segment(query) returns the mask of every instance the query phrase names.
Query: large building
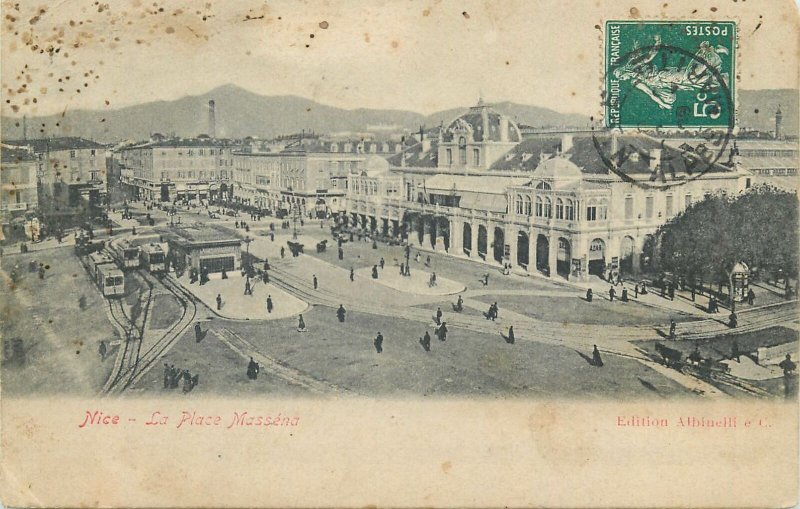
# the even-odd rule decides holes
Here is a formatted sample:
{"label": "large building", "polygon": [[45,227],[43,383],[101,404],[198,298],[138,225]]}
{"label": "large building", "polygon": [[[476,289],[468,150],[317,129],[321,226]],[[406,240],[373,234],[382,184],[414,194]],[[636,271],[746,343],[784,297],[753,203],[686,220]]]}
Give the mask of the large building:
{"label": "large building", "polygon": [[234,197],[246,204],[269,210],[283,209],[289,211],[296,210],[304,216],[317,217],[327,217],[344,211],[348,176],[364,169],[366,160],[371,157],[385,158],[402,152],[402,143],[385,141],[324,141],[317,138],[293,140],[281,148],[272,147],[271,151],[249,150],[237,152],[233,154],[235,171]]}
{"label": "large building", "polygon": [[230,140],[215,139],[204,135],[196,138],[168,138],[155,134],[150,141],[120,148],[115,156],[115,166],[119,167],[121,184],[136,198],[162,202],[182,200],[208,199],[213,195],[226,192],[233,177],[233,150],[239,146]]}
{"label": "large building", "polygon": [[27,212],[36,209],[38,202],[37,169],[38,163],[36,156],[29,149],[3,145],[0,149],[0,223],[2,223],[2,233],[0,233],[0,239],[10,236],[11,221],[15,218],[23,218]]}
{"label": "large building", "polygon": [[712,193],[737,193],[745,188],[747,173],[733,165],[713,164],[705,166],[697,153],[668,146],[644,134],[618,135],[603,131],[533,134],[523,140],[515,123],[481,103],[443,128],[436,140],[421,140],[389,159],[389,168],[372,168],[350,178],[346,214],[350,223],[391,234],[405,235],[413,245],[499,264],[508,264],[519,271],[539,271],[547,275],[581,279],[613,268],[634,272],[652,256],[653,234],[658,227],[690,204]]}
{"label": "large building", "polygon": [[52,138],[6,141],[7,145],[25,148],[34,154],[37,160],[37,179],[39,187],[39,203],[50,211],[50,214],[66,212],[67,209],[99,207],[105,203],[106,189],[106,150],[104,145],[93,141],[81,138],[65,137],[63,138]]}

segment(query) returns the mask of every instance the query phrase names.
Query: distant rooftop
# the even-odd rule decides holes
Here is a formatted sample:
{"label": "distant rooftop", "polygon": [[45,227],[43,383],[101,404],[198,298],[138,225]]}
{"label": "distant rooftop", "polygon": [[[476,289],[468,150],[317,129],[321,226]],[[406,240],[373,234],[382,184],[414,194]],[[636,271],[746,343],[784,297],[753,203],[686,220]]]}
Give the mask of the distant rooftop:
{"label": "distant rooftop", "polygon": [[26,146],[30,146],[35,153],[41,153],[65,150],[96,149],[103,149],[107,147],[100,143],[88,139],[77,137],[58,137],[56,138],[46,138],[22,140],[4,140],[3,143],[7,145]]}

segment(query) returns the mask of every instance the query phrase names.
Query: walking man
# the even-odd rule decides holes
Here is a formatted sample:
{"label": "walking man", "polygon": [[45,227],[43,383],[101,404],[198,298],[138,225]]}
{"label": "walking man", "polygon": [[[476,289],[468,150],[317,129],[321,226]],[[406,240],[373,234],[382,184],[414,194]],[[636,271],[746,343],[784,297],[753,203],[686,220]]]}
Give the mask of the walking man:
{"label": "walking man", "polygon": [[247,370],[247,375],[249,379],[253,380],[257,379],[258,374],[259,370],[259,364],[254,360],[251,355]]}
{"label": "walking man", "polygon": [[317,290],[318,288],[318,280],[316,275],[313,275],[313,284],[314,290]]}
{"label": "walking man", "polygon": [[616,292],[612,285],[609,290],[609,298],[612,303],[613,303]]}
{"label": "walking man", "polygon": [[673,318],[670,320],[669,333],[669,338],[674,341],[675,337],[676,327],[676,323]]}
{"label": "walking man", "polygon": [[586,294],[586,298],[587,302],[592,302],[593,297],[593,293],[591,288],[588,288]]}
{"label": "walking man", "polygon": [[435,319],[436,324],[439,325],[441,324],[441,319],[443,315],[443,313],[440,307],[438,307],[437,310],[436,314]]}
{"label": "walking man", "polygon": [[376,338],[374,340],[374,345],[377,353],[382,353],[382,349],[383,337],[380,331],[377,334]]}
{"label": "walking man", "polygon": [[515,336],[513,328],[513,326],[510,326],[508,332],[507,339],[506,337],[506,342],[509,344],[514,344],[515,342]]}
{"label": "walking man", "polygon": [[338,249],[338,258],[339,260],[343,260],[343,250],[340,246]]}
{"label": "walking man", "polygon": [[216,297],[217,311],[221,310],[222,305],[222,301],[221,294],[218,294]]}
{"label": "walking man", "polygon": [[285,256],[285,248],[283,247],[281,247],[280,252],[280,256],[282,260]]}
{"label": "walking man", "polygon": [[246,280],[244,295],[252,295],[252,292],[251,285],[249,277]]}
{"label": "walking man", "polygon": [[336,313],[338,319],[340,323],[344,323],[345,321],[346,315],[346,311],[342,304],[340,304],[339,308],[338,308]]}
{"label": "walking man", "polygon": [[273,302],[271,298],[271,295],[268,295],[266,302],[267,313],[271,314],[273,309]]}
{"label": "walking man", "polygon": [[352,266],[350,269],[349,278],[350,276],[350,281],[353,282],[354,280],[354,270]]}
{"label": "walking man", "polygon": [[593,345],[593,350],[592,357],[593,365],[597,367],[601,367],[603,366],[603,362],[601,358],[600,353],[596,345]]}
{"label": "walking man", "polygon": [[635,285],[634,283],[634,297],[638,299],[639,291],[639,287],[637,282]]}
{"label": "walking man", "polygon": [[624,302],[628,302],[628,293],[627,288],[624,288],[623,286],[621,297],[621,301]]}
{"label": "walking man", "polygon": [[379,263],[381,270],[383,270],[385,265],[385,261],[383,257],[381,257]]}
{"label": "walking man", "polygon": [[200,342],[202,338],[202,331],[201,326],[199,322],[197,322],[194,327],[195,336],[196,338],[196,342]]}
{"label": "walking man", "polygon": [[448,330],[446,326],[446,322],[441,322],[441,325],[437,328],[435,332],[437,336],[438,339],[443,342],[446,341],[447,334]]}
{"label": "walking man", "polygon": [[425,351],[428,352],[430,351],[430,345],[431,339],[429,334],[427,330],[426,331],[424,335],[419,341]]}
{"label": "walking man", "polygon": [[748,291],[747,296],[747,300],[748,304],[752,306],[754,304],[755,294],[752,288],[751,287]]}

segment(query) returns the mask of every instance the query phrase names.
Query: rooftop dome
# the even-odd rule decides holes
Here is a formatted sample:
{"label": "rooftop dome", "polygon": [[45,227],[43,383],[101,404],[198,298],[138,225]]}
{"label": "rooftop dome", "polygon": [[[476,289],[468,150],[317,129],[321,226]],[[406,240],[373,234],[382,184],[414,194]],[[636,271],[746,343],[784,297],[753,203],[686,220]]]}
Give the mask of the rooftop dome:
{"label": "rooftop dome", "polygon": [[565,179],[581,178],[582,173],[579,167],[569,160],[563,157],[557,156],[541,162],[536,168],[532,174],[536,177],[544,178],[546,177],[560,179]]}
{"label": "rooftop dome", "polygon": [[518,126],[505,115],[501,114],[479,100],[479,104],[473,107],[466,113],[458,117],[447,125],[442,134],[443,142],[452,142],[464,134],[468,142],[518,142],[522,139]]}
{"label": "rooftop dome", "polygon": [[366,168],[364,173],[368,176],[373,177],[385,173],[389,170],[389,165],[388,161],[384,158],[379,156],[370,156],[366,161]]}

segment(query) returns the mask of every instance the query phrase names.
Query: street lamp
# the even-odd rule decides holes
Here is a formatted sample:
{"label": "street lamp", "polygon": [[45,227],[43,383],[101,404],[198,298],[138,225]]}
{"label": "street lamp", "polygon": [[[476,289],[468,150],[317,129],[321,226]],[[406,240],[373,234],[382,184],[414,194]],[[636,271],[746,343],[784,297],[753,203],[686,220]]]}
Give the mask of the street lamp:
{"label": "street lamp", "polygon": [[299,203],[295,202],[292,205],[293,228],[293,239],[295,240],[298,238],[297,225],[299,213]]}

